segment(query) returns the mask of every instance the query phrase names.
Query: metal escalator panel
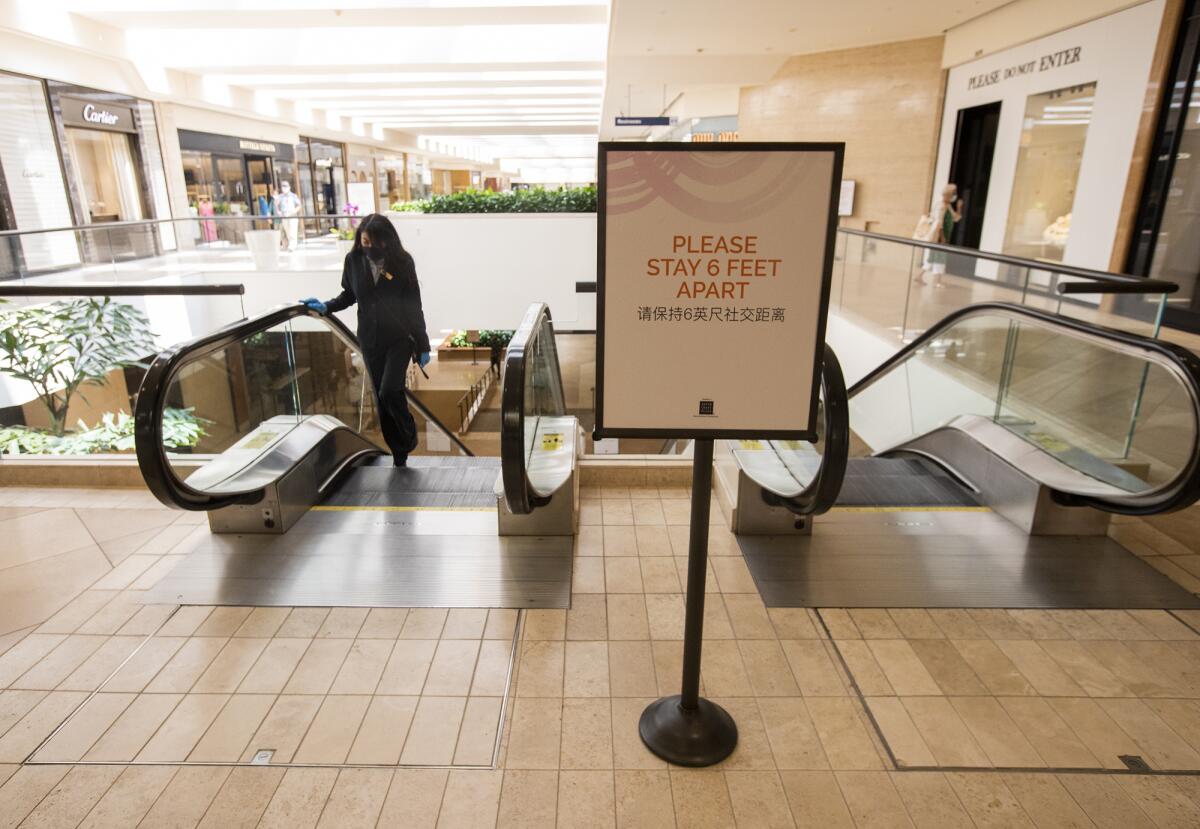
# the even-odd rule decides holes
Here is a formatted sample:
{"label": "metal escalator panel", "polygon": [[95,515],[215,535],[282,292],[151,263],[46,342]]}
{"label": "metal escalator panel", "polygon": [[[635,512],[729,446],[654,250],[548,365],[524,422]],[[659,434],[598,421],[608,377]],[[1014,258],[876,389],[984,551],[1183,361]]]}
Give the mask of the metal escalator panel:
{"label": "metal escalator panel", "polygon": [[1183,508],[1200,497],[1200,359],[1176,345],[1064,318],[1034,309],[989,302],[953,313],[848,390],[852,430],[875,453],[913,450],[927,453],[939,433],[965,434],[1056,493],[1063,503],[1087,504],[1110,512],[1138,514]]}
{"label": "metal escalator panel", "polygon": [[[321,317],[301,306],[287,306],[232,325],[160,353],[149,368],[137,399],[136,442],[139,466],[151,490],[167,505],[191,509],[215,509],[226,505],[258,503],[266,488],[277,484],[304,463],[312,490],[319,492],[339,472],[357,459],[384,452],[374,392],[354,335],[335,318]],[[410,408],[417,422],[418,444],[413,455],[467,455],[471,454],[433,414],[410,396]]]}

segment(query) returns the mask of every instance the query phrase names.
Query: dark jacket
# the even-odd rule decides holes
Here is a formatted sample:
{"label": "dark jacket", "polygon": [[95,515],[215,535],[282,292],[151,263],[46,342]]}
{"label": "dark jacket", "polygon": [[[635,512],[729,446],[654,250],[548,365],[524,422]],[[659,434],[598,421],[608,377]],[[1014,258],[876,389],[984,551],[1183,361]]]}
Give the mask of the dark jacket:
{"label": "dark jacket", "polygon": [[[409,336],[415,343],[415,354],[431,351],[425,324],[419,288],[417,285],[414,262],[406,253],[400,266],[404,273],[387,275],[383,273],[376,284],[366,255],[352,251],[345,256],[340,294],[326,303],[330,313],[345,309],[358,302],[358,337],[364,351],[374,351],[398,344],[409,345]],[[413,285],[408,289],[402,288],[406,284]]]}

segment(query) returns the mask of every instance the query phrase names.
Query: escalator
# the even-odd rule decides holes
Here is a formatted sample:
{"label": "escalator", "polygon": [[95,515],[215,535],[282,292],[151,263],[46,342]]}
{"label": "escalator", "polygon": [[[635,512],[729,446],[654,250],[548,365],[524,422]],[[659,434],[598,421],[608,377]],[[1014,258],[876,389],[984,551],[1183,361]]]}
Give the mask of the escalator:
{"label": "escalator", "polygon": [[[410,390],[408,403],[417,423],[418,444],[405,467],[394,467],[383,446],[373,393],[356,338],[336,317],[321,316],[301,305],[283,307],[161,352],[150,365],[137,398],[135,438],[139,468],[152,493],[168,507],[207,512],[213,535],[156,589],[178,603],[301,604],[380,606],[564,607],[569,595],[570,557],[577,514],[580,429],[566,414],[549,308],[535,303],[517,327],[504,360],[500,457],[477,457],[433,409]],[[183,441],[177,425],[181,409],[200,419],[202,434]],[[347,569],[345,555],[354,552],[353,566]]]}
{"label": "escalator", "polygon": [[827,347],[822,380],[821,441],[816,445],[776,441],[740,441],[718,454],[718,471],[735,531],[751,535],[811,529],[811,517],[834,508],[993,509],[1031,535],[1103,535],[1111,514],[1146,515],[1183,509],[1200,498],[1200,359],[1182,347],[1016,305],[983,302],[952,313],[846,389],[836,357]]}

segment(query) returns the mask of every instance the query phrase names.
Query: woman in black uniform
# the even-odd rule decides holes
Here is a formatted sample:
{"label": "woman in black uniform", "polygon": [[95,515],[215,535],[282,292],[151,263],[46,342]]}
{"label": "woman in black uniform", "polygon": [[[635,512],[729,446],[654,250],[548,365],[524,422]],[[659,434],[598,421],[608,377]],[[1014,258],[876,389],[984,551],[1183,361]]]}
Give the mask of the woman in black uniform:
{"label": "woman in black uniform", "polygon": [[407,405],[406,390],[406,371],[410,360],[424,367],[430,360],[430,349],[413,258],[403,247],[393,224],[384,215],[372,214],[364,218],[356,230],[353,249],[345,256],[340,295],[325,302],[310,297],[300,301],[320,314],[329,314],[358,303],[358,336],[368,370],[376,392],[380,423],[384,439],[392,453],[395,466],[405,466],[408,455],[418,444],[416,425]]}

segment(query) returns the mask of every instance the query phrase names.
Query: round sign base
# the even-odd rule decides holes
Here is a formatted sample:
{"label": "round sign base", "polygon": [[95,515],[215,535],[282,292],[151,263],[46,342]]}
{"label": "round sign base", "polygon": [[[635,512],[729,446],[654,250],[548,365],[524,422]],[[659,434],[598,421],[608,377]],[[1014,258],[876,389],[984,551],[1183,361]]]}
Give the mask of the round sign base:
{"label": "round sign base", "polygon": [[680,694],[656,700],[646,708],[640,718],[639,731],[642,741],[655,755],[675,765],[691,767],[702,767],[716,764],[730,755],[736,746],[738,737],[737,727],[731,716],[721,706],[699,697],[697,708],[688,710],[682,707]]}

